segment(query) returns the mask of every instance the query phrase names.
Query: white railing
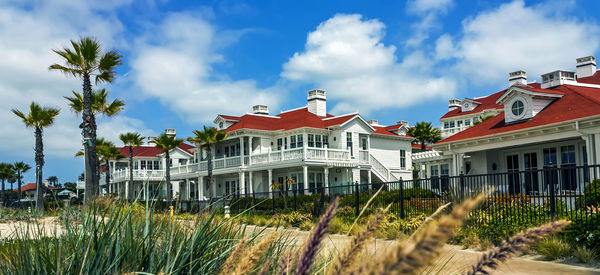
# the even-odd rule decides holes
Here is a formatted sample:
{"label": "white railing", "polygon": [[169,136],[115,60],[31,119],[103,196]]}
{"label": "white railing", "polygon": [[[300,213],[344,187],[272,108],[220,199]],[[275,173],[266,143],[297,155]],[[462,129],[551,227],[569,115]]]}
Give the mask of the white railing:
{"label": "white railing", "polygon": [[265,163],[269,162],[269,154],[271,153],[264,153],[260,154],[252,155],[251,158],[252,164],[258,164]]}
{"label": "white railing", "polygon": [[359,162],[362,163],[368,164],[369,162],[369,151],[365,150],[359,150]]}
{"label": "white railing", "polygon": [[327,149],[327,159],[332,160],[350,160],[350,154],[348,150],[334,149]]}
{"label": "white railing", "polygon": [[241,158],[238,156],[234,157],[226,158],[225,161],[225,166],[226,168],[231,167],[240,166],[241,164]]}
{"label": "white railing", "polygon": [[272,162],[276,162],[281,161],[282,155],[283,154],[279,151],[275,152],[271,152],[269,155],[269,161]]}
{"label": "white railing", "polygon": [[312,160],[325,160],[327,155],[327,149],[319,148],[308,148],[307,151],[307,159]]}
{"label": "white railing", "polygon": [[[134,180],[164,180],[165,174],[165,170],[141,170],[137,169],[133,170],[133,174]],[[110,177],[111,182],[116,182],[127,181],[130,177],[128,168],[111,172]],[[101,178],[104,182],[105,177],[105,173],[101,173]]]}
{"label": "white railing", "polygon": [[286,160],[291,160],[302,159],[303,155],[303,148],[299,148],[297,149],[285,150],[283,156],[285,161]]}
{"label": "white railing", "polygon": [[370,154],[370,159],[373,170],[375,170],[384,180],[391,181],[397,181],[398,179],[392,174],[390,170],[386,168],[383,164]]}

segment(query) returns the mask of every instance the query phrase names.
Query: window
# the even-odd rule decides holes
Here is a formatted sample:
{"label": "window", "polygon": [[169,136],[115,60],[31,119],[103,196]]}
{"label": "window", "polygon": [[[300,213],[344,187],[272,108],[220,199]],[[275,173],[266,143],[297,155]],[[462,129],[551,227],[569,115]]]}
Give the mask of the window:
{"label": "window", "polygon": [[229,148],[227,145],[224,149],[224,155],[225,157],[229,157]]}
{"label": "window", "polygon": [[315,137],[316,143],[315,143],[317,148],[321,148],[322,146],[322,144],[321,135],[316,135]]}
{"label": "window", "polygon": [[296,148],[296,136],[291,136],[290,139],[290,148],[292,149]]}
{"label": "window", "polygon": [[361,140],[361,149],[363,150],[367,150],[368,145],[367,142],[367,138],[363,137]]}
{"label": "window", "polygon": [[521,100],[517,100],[512,104],[511,108],[513,115],[517,116],[521,116],[523,114],[524,110],[524,104]]}
{"label": "window", "polygon": [[314,135],[312,134],[308,134],[308,147],[313,147],[315,146],[314,141]]}
{"label": "window", "polygon": [[219,121],[219,128],[221,128],[222,129],[224,125],[225,124],[221,121],[220,123]]}
{"label": "window", "polygon": [[561,165],[575,164],[576,163],[575,158],[575,147],[574,145],[571,145],[567,146],[561,146]]}
{"label": "window", "polygon": [[287,137],[285,137],[283,142],[284,146],[284,149],[288,149],[288,146]]}
{"label": "window", "polygon": [[457,122],[457,126],[460,127],[462,126],[463,122],[462,120],[458,120]]}
{"label": "window", "polygon": [[282,146],[283,140],[282,138],[278,138],[277,141],[277,151],[281,150]]}
{"label": "window", "polygon": [[138,162],[136,161],[134,161],[134,170],[137,170],[138,168]]}
{"label": "window", "polygon": [[303,147],[303,135],[297,135],[297,147]]}
{"label": "window", "polygon": [[235,156],[239,156],[241,152],[240,148],[240,144],[239,143],[235,145]]}
{"label": "window", "polygon": [[145,160],[141,160],[140,162],[140,166],[142,170],[145,170],[146,168],[146,162]]}
{"label": "window", "polygon": [[329,147],[328,138],[328,136],[324,135],[322,136],[323,140],[323,144],[324,148],[325,146]]}
{"label": "window", "polygon": [[159,170],[160,169],[159,166],[159,161],[155,161],[153,162],[154,166],[154,170]]}
{"label": "window", "polygon": [[347,148],[351,149],[350,150],[350,155],[353,156],[353,148],[352,137],[352,133],[348,132],[347,131],[347,136],[346,140]]}
{"label": "window", "polygon": [[471,122],[470,118],[469,120],[465,120],[465,122],[464,120],[465,126],[470,126]]}
{"label": "window", "polygon": [[449,123],[449,125],[450,123],[449,128],[454,128],[455,126],[455,121],[450,121]]}
{"label": "window", "polygon": [[544,148],[543,150],[544,166],[556,166],[557,162],[557,153],[556,148]]}
{"label": "window", "polygon": [[448,121],[445,121],[444,124],[444,128],[450,128],[450,126],[448,125],[450,125]]}
{"label": "window", "polygon": [[571,191],[576,190],[576,171],[575,167],[576,163],[575,156],[575,145],[569,145],[567,146],[561,146],[561,166],[562,182],[562,186],[563,190],[569,190]]}
{"label": "window", "polygon": [[400,165],[401,169],[406,169],[406,151],[404,150],[400,150]]}

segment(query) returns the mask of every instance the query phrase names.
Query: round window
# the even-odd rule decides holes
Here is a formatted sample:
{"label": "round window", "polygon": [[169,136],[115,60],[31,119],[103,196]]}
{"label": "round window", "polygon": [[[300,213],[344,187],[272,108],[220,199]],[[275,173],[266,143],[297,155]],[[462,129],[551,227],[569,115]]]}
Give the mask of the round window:
{"label": "round window", "polygon": [[223,128],[223,122],[220,122],[219,124],[219,128]]}
{"label": "round window", "polygon": [[524,110],[524,103],[520,100],[518,100],[513,103],[511,108],[512,110],[513,115],[517,116],[521,116],[523,114]]}

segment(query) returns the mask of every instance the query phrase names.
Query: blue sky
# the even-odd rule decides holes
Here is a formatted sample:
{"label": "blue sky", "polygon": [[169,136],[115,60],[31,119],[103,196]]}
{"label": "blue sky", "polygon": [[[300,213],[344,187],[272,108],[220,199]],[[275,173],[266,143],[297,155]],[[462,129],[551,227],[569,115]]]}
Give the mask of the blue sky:
{"label": "blue sky", "polygon": [[[559,69],[575,70],[575,58],[590,55],[600,56],[600,4],[596,1],[492,1],[422,0],[400,1],[213,1],[121,0],[99,1],[9,1],[0,1],[0,108],[0,161],[25,161],[33,165],[33,132],[22,125],[10,112],[11,108],[23,109],[33,100],[42,104],[60,107],[62,111],[54,126],[45,131],[46,164],[43,176],[57,175],[61,182],[74,180],[82,170],[82,160],[72,157],[80,146],[79,119],[68,108],[62,97],[81,87],[81,82],[47,70],[48,65],[61,61],[50,50],[66,46],[69,40],[88,35],[96,37],[109,49],[118,49],[124,56],[124,64],[118,68],[117,81],[104,87],[127,103],[125,110],[114,118],[99,118],[99,135],[117,142],[118,133],[137,130],[146,136],[158,134],[166,128],[176,128],[180,137],[187,137],[191,131],[211,122],[218,113],[241,115],[258,103],[269,105],[271,113],[306,105],[306,90],[319,87],[328,91],[328,111],[336,115],[358,111],[367,119],[378,119],[381,124],[391,124],[398,120],[439,122],[438,118],[446,112],[448,99],[483,96],[506,88],[508,72],[522,69],[527,71],[529,81],[539,80],[539,74]],[[24,178],[33,182],[34,175],[31,171]]]}

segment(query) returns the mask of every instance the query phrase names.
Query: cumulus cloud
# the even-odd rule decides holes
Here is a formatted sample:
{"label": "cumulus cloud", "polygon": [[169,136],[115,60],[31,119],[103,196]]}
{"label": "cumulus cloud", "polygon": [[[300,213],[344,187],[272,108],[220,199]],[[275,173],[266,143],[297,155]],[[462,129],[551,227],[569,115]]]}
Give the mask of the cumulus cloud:
{"label": "cumulus cloud", "polygon": [[328,97],[337,100],[337,104],[333,109],[334,113],[353,111],[369,112],[375,109],[408,106],[416,102],[433,98],[442,95],[447,98],[454,93],[455,83],[450,79],[432,76],[431,72],[426,70],[431,60],[421,52],[417,51],[409,54],[401,61],[397,60],[394,45],[386,46],[382,41],[385,34],[385,25],[376,19],[366,20],[360,15],[338,14],[321,24],[308,35],[304,51],[295,53],[283,66],[282,76],[289,80],[312,83],[329,91]]}
{"label": "cumulus cloud", "polygon": [[171,13],[147,35],[141,38],[136,48],[137,53],[134,57],[131,65],[133,81],[145,95],[157,98],[182,118],[190,123],[205,123],[213,120],[216,115],[222,113],[239,114],[241,110],[249,110],[253,104],[267,104],[271,106],[278,106],[280,99],[276,88],[259,88],[254,80],[233,80],[226,76],[214,73],[213,66],[216,62],[221,62],[225,59],[217,50],[225,43],[231,43],[235,37],[244,33],[234,32],[218,31],[212,24],[196,14],[184,13]]}
{"label": "cumulus cloud", "polygon": [[559,69],[575,70],[575,58],[596,53],[600,45],[600,29],[597,24],[553,12],[545,6],[526,6],[523,1],[519,0],[499,6],[494,9],[482,12],[471,18],[464,20],[461,34],[452,38],[448,34],[437,39],[436,52],[439,59],[450,59],[456,62],[456,69],[475,83],[482,84],[501,83],[506,81],[508,73],[516,70],[523,69],[528,73],[530,79],[539,79],[539,75],[548,72]]}
{"label": "cumulus cloud", "polygon": [[439,17],[447,12],[453,4],[453,0],[411,0],[406,3],[408,13],[418,16],[420,20],[412,24],[411,28],[413,32],[411,36],[406,40],[405,45],[408,47],[416,47],[421,46],[424,41],[428,39],[432,30],[440,28]]}

